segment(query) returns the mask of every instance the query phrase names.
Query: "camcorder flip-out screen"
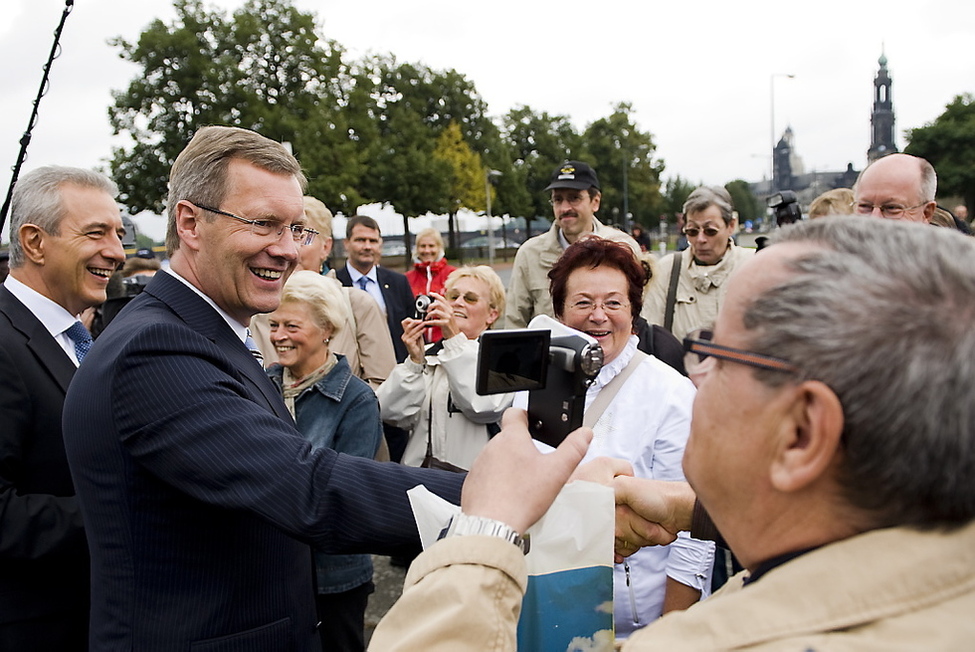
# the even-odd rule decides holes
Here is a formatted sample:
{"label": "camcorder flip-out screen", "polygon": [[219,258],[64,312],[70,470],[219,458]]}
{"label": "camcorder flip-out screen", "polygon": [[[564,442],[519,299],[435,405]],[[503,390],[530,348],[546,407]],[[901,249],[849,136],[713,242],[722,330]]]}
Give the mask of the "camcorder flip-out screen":
{"label": "camcorder flip-out screen", "polygon": [[551,330],[527,330],[487,331],[481,335],[478,363],[476,390],[481,395],[520,391],[529,391],[528,410],[529,430],[534,438],[556,448],[568,434],[583,425],[586,391],[602,365],[602,351],[598,344],[593,343],[578,335],[552,337]]}
{"label": "camcorder flip-out screen", "polygon": [[481,395],[544,389],[546,382],[551,334],[550,330],[512,330],[508,331],[485,331],[480,337],[476,384],[476,392]]}

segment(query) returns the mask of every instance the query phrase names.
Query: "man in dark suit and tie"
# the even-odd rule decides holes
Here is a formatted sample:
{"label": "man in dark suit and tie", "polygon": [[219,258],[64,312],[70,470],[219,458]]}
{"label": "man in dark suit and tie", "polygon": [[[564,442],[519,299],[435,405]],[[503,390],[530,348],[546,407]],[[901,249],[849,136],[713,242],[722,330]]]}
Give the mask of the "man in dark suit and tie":
{"label": "man in dark suit and tie", "polygon": [[[347,220],[344,245],[347,253],[346,265],[336,270],[336,276],[346,287],[358,287],[367,292],[376,300],[386,317],[397,363],[403,362],[409,353],[402,339],[403,333],[402,320],[414,316],[414,295],[405,275],[378,265],[382,249],[382,238],[378,223],[371,216],[355,215]],[[390,458],[397,463],[401,460],[409,438],[409,432],[393,425],[384,423],[384,436],[388,446]],[[398,557],[393,560],[394,565],[407,565]]]}
{"label": "man in dark suit and tie", "polygon": [[368,292],[379,304],[386,316],[394,348],[397,363],[403,362],[409,354],[402,339],[403,332],[402,321],[414,315],[414,296],[405,275],[377,265],[382,249],[382,238],[378,223],[372,217],[356,215],[348,219],[344,244],[347,254],[347,264],[336,271],[337,278],[347,287],[358,287]]}
{"label": "man in dark suit and tie", "polygon": [[82,520],[66,458],[61,425],[62,406],[70,380],[91,345],[91,337],[78,318],[85,309],[103,303],[109,276],[125,259],[120,237],[124,231],[112,181],[97,173],[74,168],[43,167],[24,175],[17,183],[12,199],[10,259],[11,273],[0,288],[0,651],[88,649],[89,561]]}
{"label": "man in dark suit and tie", "polygon": [[463,478],[343,455],[326,448],[313,449],[297,431],[279,394],[249,350],[248,322],[254,314],[274,310],[302,246],[317,235],[305,227],[302,197],[305,181],[297,161],[279,144],[249,130],[208,126],[199,130],[172,166],[169,186],[167,247],[172,269],[158,273],[102,334],[71,384],[65,403],[65,445],[85,520],[92,560],[92,648],[100,650],[317,651],[311,544],[329,552],[408,553],[420,545],[405,491],[420,484],[457,503]]}

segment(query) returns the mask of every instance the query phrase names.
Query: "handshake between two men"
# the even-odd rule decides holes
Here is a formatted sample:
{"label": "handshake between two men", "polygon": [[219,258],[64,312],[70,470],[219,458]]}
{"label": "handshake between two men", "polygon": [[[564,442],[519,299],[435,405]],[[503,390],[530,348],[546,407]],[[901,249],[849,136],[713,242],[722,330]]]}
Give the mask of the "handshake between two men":
{"label": "handshake between two men", "polygon": [[687,482],[663,481],[634,477],[630,462],[603,456],[580,466],[592,437],[591,429],[583,427],[571,433],[555,451],[547,454],[539,452],[530,436],[526,412],[512,407],[504,415],[502,430],[479,455],[464,484],[461,505],[464,514],[502,521],[522,534],[543,515],[566,483],[576,480],[590,481],[614,487],[616,501],[615,555],[617,563],[647,545],[666,545],[675,540],[679,531],[690,531],[696,495]]}

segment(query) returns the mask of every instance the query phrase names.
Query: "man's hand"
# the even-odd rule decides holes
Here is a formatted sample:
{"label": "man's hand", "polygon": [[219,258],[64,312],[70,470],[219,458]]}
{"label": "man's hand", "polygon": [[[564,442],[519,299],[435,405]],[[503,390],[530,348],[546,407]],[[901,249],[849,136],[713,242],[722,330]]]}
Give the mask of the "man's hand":
{"label": "man's hand", "polygon": [[585,454],[592,437],[591,428],[580,428],[570,433],[554,452],[547,454],[539,452],[532,440],[528,429],[527,412],[510,407],[504,414],[501,432],[492,439],[477,457],[464,483],[462,494],[461,507],[464,514],[489,518],[503,522],[522,534],[546,512]]}
{"label": "man's hand", "polygon": [[611,487],[616,477],[621,475],[628,476],[633,476],[634,472],[631,464],[626,460],[608,457],[599,457],[578,467],[572,475],[570,481],[580,480],[598,483]]}
{"label": "man's hand", "polygon": [[617,562],[634,553],[642,547],[650,545],[666,545],[675,540],[678,532],[690,530],[696,496],[690,486],[685,482],[652,480],[618,475],[613,482],[616,498],[616,518],[615,549]]}

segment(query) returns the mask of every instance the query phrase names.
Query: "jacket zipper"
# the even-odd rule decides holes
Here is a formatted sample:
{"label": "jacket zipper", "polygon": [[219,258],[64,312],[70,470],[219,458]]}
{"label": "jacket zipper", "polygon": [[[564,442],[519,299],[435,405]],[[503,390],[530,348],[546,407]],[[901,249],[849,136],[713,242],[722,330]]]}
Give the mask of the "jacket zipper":
{"label": "jacket zipper", "polygon": [[627,561],[623,562],[625,572],[626,584],[628,591],[631,609],[631,618],[634,624],[638,626],[641,625],[637,609],[635,593],[631,581],[630,568]]}

